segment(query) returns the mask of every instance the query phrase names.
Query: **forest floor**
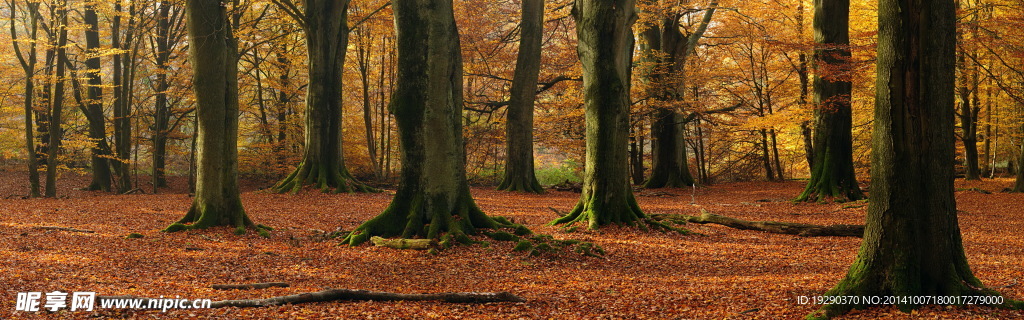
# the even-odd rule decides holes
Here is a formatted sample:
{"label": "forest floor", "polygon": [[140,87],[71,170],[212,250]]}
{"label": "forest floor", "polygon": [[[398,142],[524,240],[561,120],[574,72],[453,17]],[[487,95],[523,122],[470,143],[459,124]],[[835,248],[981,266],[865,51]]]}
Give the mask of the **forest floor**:
{"label": "forest floor", "polygon": [[[317,230],[351,229],[385,209],[393,193],[332,195],[309,190],[298,195],[265,193],[257,189],[266,182],[245,181],[243,199],[247,212],[256,222],[277,228],[268,239],[251,232],[237,237],[227,227],[167,234],[159,231],[182,216],[191,203],[182,179],[159,194],[112,195],[71,189],[86,184],[87,179],[70,176],[62,179],[59,199],[19,199],[26,191],[23,174],[0,171],[0,228],[0,318],[132,318],[391,319],[463,318],[470,319],[797,319],[817,309],[815,305],[799,305],[797,297],[821,295],[844,276],[857,252],[861,239],[830,237],[807,238],[734,229],[713,225],[687,225],[699,235],[646,232],[620,227],[568,233],[544,225],[557,216],[548,207],[569,211],[580,194],[555,191],[540,195],[497,192],[485,187],[472,189],[479,206],[491,215],[506,215],[540,233],[598,243],[608,252],[604,258],[584,257],[569,252],[536,257],[513,251],[513,242],[495,242],[490,246],[456,246],[435,256],[422,251],[397,250],[365,245],[356,247],[338,246],[337,240],[317,240]],[[198,298],[218,300],[261,298],[315,291],[326,288],[362,289],[406,293],[510,291],[527,299],[526,303],[454,304],[435,302],[327,302],[263,308],[150,311],[106,310],[91,312],[14,312],[17,292],[90,291],[103,295]],[[1009,298],[1024,300],[1024,194],[998,193],[1010,180],[990,180],[972,183],[958,182],[957,198],[966,253],[977,277]],[[730,183],[692,189],[644,190],[637,193],[641,207],[649,213],[699,214],[700,209],[736,218],[826,224],[861,224],[867,210],[863,203],[833,204],[795,204],[788,201],[802,190],[802,181],[777,183]],[[1024,319],[1024,312],[981,307],[958,308],[930,306],[906,315],[891,307],[856,311],[842,319]],[[256,290],[217,291],[210,288],[212,284],[270,282],[288,282],[291,287]],[[85,233],[35,229],[34,226],[60,226],[97,231]],[[145,238],[125,239],[129,233],[142,233]],[[987,195],[970,188],[996,191]]]}

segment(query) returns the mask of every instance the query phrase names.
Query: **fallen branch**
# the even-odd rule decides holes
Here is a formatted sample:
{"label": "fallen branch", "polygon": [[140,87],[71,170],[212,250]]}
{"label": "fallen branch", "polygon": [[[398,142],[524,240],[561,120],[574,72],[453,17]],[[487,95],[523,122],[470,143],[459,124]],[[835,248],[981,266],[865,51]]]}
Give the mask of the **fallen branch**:
{"label": "fallen branch", "polygon": [[[507,292],[471,292],[428,294],[406,294],[345,289],[328,289],[322,291],[261,299],[250,299],[215,301],[211,303],[210,308],[235,307],[263,307],[287,304],[294,304],[314,302],[349,301],[439,301],[453,303],[477,303],[500,302],[525,302],[526,300],[514,294]],[[165,299],[154,299],[127,295],[125,296],[97,296],[98,301],[117,299],[134,299],[140,301],[142,306],[150,306],[155,305],[158,310]],[[151,300],[155,304],[150,304]]]}
{"label": "fallen branch", "polygon": [[376,246],[389,247],[387,248],[400,249],[427,250],[432,248],[436,248],[438,244],[435,240],[431,239],[387,239],[375,236],[370,239]]}
{"label": "fallen branch", "polygon": [[281,282],[269,282],[265,283],[241,284],[215,284],[211,287],[216,290],[237,290],[260,289],[264,289],[274,287],[289,287],[289,284]]}
{"label": "fallen branch", "polygon": [[407,301],[424,301],[433,300],[454,303],[518,302],[526,302],[523,298],[508,292],[485,293],[477,292],[427,294],[406,294],[345,289],[330,289],[322,291],[262,299],[216,301],[212,303],[211,308],[228,307],[261,307],[285,304],[293,304],[313,302],[322,302],[346,300],[351,301],[396,301],[400,300]]}
{"label": "fallen branch", "polygon": [[71,228],[67,227],[49,226],[36,226],[38,227],[34,227],[34,229],[45,230],[55,230],[72,232],[89,233],[95,233],[95,231],[82,229]]}
{"label": "fallen branch", "polygon": [[796,235],[805,237],[824,236],[832,236],[863,237],[864,225],[854,225],[838,224],[825,226],[821,225],[768,221],[749,221],[713,214],[703,210],[701,216],[696,216],[665,214],[656,214],[651,217],[657,220],[668,220],[679,223],[684,222],[702,224],[717,224],[741,230],[751,230],[762,231],[772,233]]}

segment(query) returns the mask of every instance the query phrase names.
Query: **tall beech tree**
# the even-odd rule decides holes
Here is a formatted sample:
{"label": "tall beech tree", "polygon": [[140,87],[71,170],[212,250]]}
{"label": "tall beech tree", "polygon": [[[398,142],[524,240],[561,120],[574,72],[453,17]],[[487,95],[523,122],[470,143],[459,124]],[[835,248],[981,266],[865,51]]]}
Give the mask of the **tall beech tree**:
{"label": "tall beech tree", "polygon": [[439,239],[443,232],[460,240],[482,228],[512,227],[508,220],[490,218],[478,208],[470,193],[466,177],[462,125],[463,97],[463,70],[459,36],[454,17],[452,0],[393,0],[393,7],[397,38],[398,70],[396,87],[392,97],[390,108],[396,120],[401,141],[402,163],[399,188],[389,207],[376,217],[359,225],[344,241],[352,245],[360,244],[373,236],[410,238],[416,236]]}
{"label": "tall beech tree", "polygon": [[[682,100],[685,88],[683,76],[687,57],[693,52],[709,25],[717,6],[717,0],[712,0],[695,30],[687,36],[680,31],[680,21],[685,12],[670,13],[658,20],[657,25],[650,27],[642,33],[646,44],[644,49],[650,51],[649,55],[654,56],[657,66],[647,77],[647,81],[654,89],[653,95],[661,104],[671,104]],[[685,121],[679,110],[668,107],[657,107],[654,113],[652,126],[653,164],[651,176],[643,186],[646,188],[681,187],[694,185],[694,180],[690,172],[685,147],[686,143],[683,137]]]}
{"label": "tall beech tree", "polygon": [[305,150],[301,162],[293,172],[273,187],[276,192],[297,192],[305,185],[311,184],[325,192],[367,192],[375,190],[356,180],[349,172],[344,161],[342,147],[342,77],[348,44],[349,32],[347,21],[348,0],[304,0],[301,9],[289,0],[275,0],[279,7],[285,10],[304,30],[307,48],[309,83],[307,88],[305,122]]}
{"label": "tall beech tree", "polygon": [[523,0],[521,5],[522,11],[522,20],[520,24],[520,42],[515,71],[511,86],[506,125],[506,159],[504,176],[497,189],[501,190],[540,193],[544,192],[536,177],[534,167],[533,132],[534,105],[537,92],[537,85],[540,69],[541,48],[543,36],[544,0]]}
{"label": "tall beech tree", "polygon": [[[895,296],[899,297],[997,295],[995,291],[986,288],[972,273],[964,253],[958,222],[954,193],[954,99],[956,28],[955,0],[924,1],[916,0],[880,0],[875,118],[872,143],[871,196],[863,241],[858,255],[844,280],[827,292],[826,296]],[[830,318],[844,313],[853,308],[866,308],[867,304],[828,304],[807,318]],[[900,302],[897,307],[906,312],[921,306],[912,302]]]}
{"label": "tall beech tree", "polygon": [[101,76],[101,63],[99,54],[100,44],[98,16],[95,7],[98,2],[89,1],[84,4],[83,19],[86,25],[85,34],[86,46],[88,57],[85,61],[87,84],[85,108],[82,110],[88,121],[88,136],[95,145],[91,148],[90,165],[92,172],[92,178],[87,190],[94,190],[111,191],[111,185],[110,148],[106,140],[106,126],[103,109],[103,84]]}
{"label": "tall beech tree", "polygon": [[265,227],[254,224],[243,209],[238,186],[238,156],[237,152],[239,107],[237,74],[238,70],[237,45],[228,22],[225,6],[221,2],[202,0],[187,0],[185,6],[189,45],[189,57],[193,70],[192,80],[197,110],[197,182],[192,205],[185,217],[163,230],[169,232],[225,225],[236,227],[236,233],[244,233],[247,228],[253,228],[263,234]]}
{"label": "tall beech tree", "polygon": [[573,210],[566,215],[551,222],[552,225],[561,224],[587,223],[590,229],[613,223],[630,224],[648,220],[637,203],[629,182],[628,153],[631,62],[634,42],[631,27],[636,18],[635,0],[576,0],[573,13],[577,25],[578,55],[583,68],[584,102],[586,125],[586,150],[584,180],[581,198]]}
{"label": "tall beech tree", "polygon": [[813,24],[816,45],[812,59],[812,66],[815,70],[813,81],[813,92],[815,120],[814,124],[811,177],[803,192],[797,197],[795,201],[816,201],[830,199],[842,201],[858,200],[864,198],[856,180],[853,159],[851,94],[852,84],[849,79],[851,51],[849,40],[849,0],[815,0]]}

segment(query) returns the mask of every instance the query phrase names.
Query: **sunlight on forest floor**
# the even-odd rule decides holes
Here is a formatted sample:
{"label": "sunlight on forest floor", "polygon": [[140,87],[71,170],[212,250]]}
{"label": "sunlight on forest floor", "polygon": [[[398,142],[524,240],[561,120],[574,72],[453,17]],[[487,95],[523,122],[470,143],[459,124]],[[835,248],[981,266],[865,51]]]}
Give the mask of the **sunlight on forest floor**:
{"label": "sunlight on forest floor", "polygon": [[[566,211],[576,202],[579,194],[553,191],[543,195],[498,192],[474,187],[473,193],[482,209],[490,214],[508,216],[539,233],[596,242],[608,251],[604,259],[567,254],[535,257],[512,251],[514,243],[497,242],[488,247],[458,246],[434,256],[423,252],[364,246],[351,248],[313,237],[318,231],[349,230],[380,212],[390,202],[390,194],[324,194],[306,191],[298,195],[280,195],[255,191],[261,183],[243,182],[245,208],[255,221],[276,228],[268,240],[251,233],[238,237],[225,228],[167,234],[158,231],[181,217],[190,204],[183,179],[175,179],[167,193],[118,196],[69,189],[73,185],[84,185],[87,179],[72,177],[61,179],[63,199],[13,199],[24,192],[23,179],[4,171],[0,189],[0,235],[0,318],[36,317],[65,318],[193,317],[204,318],[437,318],[596,318],[793,319],[811,313],[817,306],[797,304],[796,297],[820,295],[843,277],[859,246],[860,239],[827,237],[811,238],[737,230],[715,225],[687,225],[704,236],[645,232],[624,228],[566,233],[543,225],[556,217],[549,207]],[[363,289],[406,293],[508,291],[526,298],[529,302],[472,305],[425,302],[333,302],[244,309],[144,311],[99,311],[94,313],[54,314],[13,312],[16,292],[94,291],[101,295],[227,299],[259,298],[314,291],[326,288]],[[1024,195],[999,193],[1011,180],[958,183],[957,199],[967,255],[978,278],[1010,298],[1024,300],[1024,240],[1020,230],[1024,229]],[[863,224],[866,207],[861,203],[833,204],[794,204],[788,201],[802,190],[802,182],[767,183],[753,182],[716,185],[695,189],[644,190],[637,193],[640,206],[649,213],[698,214],[701,207],[713,213],[749,220],[768,220],[822,224]],[[1020,319],[1024,312],[975,307],[964,308],[928,307],[909,315],[888,307],[854,312],[841,319],[907,318],[936,319]],[[289,282],[292,287],[255,290],[218,291],[210,288],[211,284],[269,282]],[[96,234],[33,229],[34,226],[57,226],[93,230]],[[142,233],[143,239],[125,239],[129,233]],[[995,192],[985,195],[972,187]]]}

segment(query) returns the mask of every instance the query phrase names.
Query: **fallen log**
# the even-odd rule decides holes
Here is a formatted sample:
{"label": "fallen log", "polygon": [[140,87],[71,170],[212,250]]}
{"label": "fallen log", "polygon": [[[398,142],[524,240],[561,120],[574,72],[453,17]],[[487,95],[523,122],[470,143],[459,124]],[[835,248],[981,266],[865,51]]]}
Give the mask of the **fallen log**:
{"label": "fallen log", "polygon": [[771,233],[797,235],[805,237],[828,236],[863,237],[864,229],[864,225],[849,225],[845,224],[823,225],[769,221],[749,221],[713,214],[701,209],[702,214],[699,216],[694,216],[671,214],[655,214],[651,217],[657,220],[669,220],[677,223],[682,222],[702,224],[717,224],[741,230],[751,230],[762,231]]}
{"label": "fallen log", "polygon": [[526,302],[523,298],[508,292],[472,292],[425,294],[407,294],[346,289],[328,289],[322,291],[261,299],[252,299],[216,301],[211,303],[211,308],[230,307],[262,307],[286,304],[293,304],[315,302],[324,302],[345,300],[350,301],[396,301],[400,300],[407,301],[440,301],[452,303],[476,303],[499,302]]}
{"label": "fallen log", "polygon": [[375,236],[370,239],[374,245],[396,249],[426,250],[437,247],[438,245],[437,241],[430,239],[387,239]]}
{"label": "fallen log", "polygon": [[91,230],[79,229],[67,227],[49,226],[37,226],[33,228],[35,229],[42,230],[55,230],[72,232],[89,233],[95,233],[95,231]]}
{"label": "fallen log", "polygon": [[264,289],[274,287],[289,287],[289,284],[281,282],[268,282],[264,283],[242,284],[215,284],[211,287],[216,290],[237,290],[260,289]]}

